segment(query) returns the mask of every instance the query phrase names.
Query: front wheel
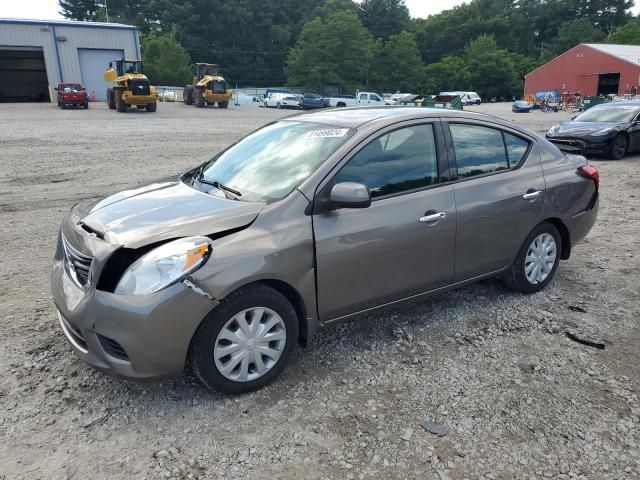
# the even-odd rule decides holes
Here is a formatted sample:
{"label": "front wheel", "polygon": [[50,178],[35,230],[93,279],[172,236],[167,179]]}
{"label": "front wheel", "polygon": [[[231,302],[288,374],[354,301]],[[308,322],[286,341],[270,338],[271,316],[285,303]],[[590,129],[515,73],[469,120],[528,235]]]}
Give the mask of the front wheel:
{"label": "front wheel", "polygon": [[202,89],[198,88],[199,89],[195,89],[193,93],[194,99],[195,104],[197,108],[204,108],[205,106],[205,101]]}
{"label": "front wheel", "polygon": [[155,102],[146,105],[146,111],[149,112],[155,112],[157,109],[157,102]]}
{"label": "front wheel", "polygon": [[619,134],[613,138],[609,144],[607,154],[608,157],[615,160],[619,160],[624,157],[627,151],[628,147],[628,141],[627,137],[623,134]]}
{"label": "front wheel", "polygon": [[226,393],[237,394],[252,391],[263,387],[275,379],[285,367],[288,357],[298,338],[298,323],[296,313],[290,302],[279,292],[265,285],[256,284],[245,287],[226,297],[203,321],[192,339],[189,356],[190,365],[194,373],[206,387]]}
{"label": "front wheel", "polygon": [[229,102],[227,101],[223,101],[225,102],[218,102],[218,107],[224,109],[228,108]]}
{"label": "front wheel", "polygon": [[561,237],[557,229],[553,224],[545,222],[536,227],[526,238],[516,258],[513,263],[503,276],[504,283],[513,290],[526,294],[535,293],[543,289],[552,279],[558,267],[562,249]]}

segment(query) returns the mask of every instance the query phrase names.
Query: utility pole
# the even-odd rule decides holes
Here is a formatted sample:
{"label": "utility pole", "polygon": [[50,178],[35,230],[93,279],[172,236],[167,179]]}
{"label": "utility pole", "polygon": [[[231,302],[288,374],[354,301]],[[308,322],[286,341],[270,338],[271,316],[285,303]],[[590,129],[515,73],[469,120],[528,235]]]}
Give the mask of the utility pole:
{"label": "utility pole", "polygon": [[105,12],[106,20],[107,24],[109,22],[108,5],[108,0],[105,0]]}

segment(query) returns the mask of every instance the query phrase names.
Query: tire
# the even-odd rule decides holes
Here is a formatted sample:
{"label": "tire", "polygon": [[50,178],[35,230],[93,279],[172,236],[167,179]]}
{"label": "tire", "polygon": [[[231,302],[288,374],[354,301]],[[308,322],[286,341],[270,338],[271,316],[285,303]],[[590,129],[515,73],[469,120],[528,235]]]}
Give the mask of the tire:
{"label": "tire", "polygon": [[[531,231],[525,240],[513,263],[503,275],[503,281],[507,287],[520,293],[529,294],[538,292],[546,287],[553,278],[558,267],[562,250],[562,239],[556,227],[552,224],[547,222],[543,222]],[[534,247],[534,241],[542,239],[547,239],[551,237],[555,245],[555,256],[552,267],[542,272],[542,277],[531,281],[527,276],[527,271],[526,263],[529,263],[528,258],[529,249]],[[534,266],[531,272],[534,276],[536,272],[535,261],[530,261]],[[545,263],[549,265],[550,261]]]}
{"label": "tire", "polygon": [[85,109],[89,109],[89,105],[90,104],[86,103],[84,105],[83,103],[83,108]]}
{"label": "tire", "polygon": [[107,91],[107,102],[109,109],[115,110],[116,108],[115,99],[115,95],[113,89],[109,88]]}
{"label": "tire", "polygon": [[276,106],[277,109],[281,109],[282,107],[281,103],[279,101]]}
{"label": "tire", "polygon": [[57,101],[57,106],[61,108],[62,105],[60,101]]}
{"label": "tire", "polygon": [[118,91],[114,92],[116,108],[117,112],[123,113],[127,112],[127,104],[122,99],[122,93],[121,91]]}
{"label": "tire", "polygon": [[267,102],[264,102],[264,108],[269,108]]}
{"label": "tire", "polygon": [[338,102],[340,103],[337,103],[336,108],[342,108],[346,107],[346,104],[342,102]]}
{"label": "tire", "polygon": [[146,105],[146,111],[149,112],[156,112],[157,108],[157,102],[155,102]]}
{"label": "tire", "polygon": [[194,92],[194,98],[195,104],[197,108],[201,108],[205,107],[205,102],[202,90],[200,89],[195,89]]}
{"label": "tire", "polygon": [[617,134],[611,141],[608,146],[607,151],[607,157],[611,159],[618,160],[623,158],[627,152],[628,146],[628,138],[623,134]]}
{"label": "tire", "polygon": [[218,102],[218,107],[224,109],[228,108],[229,102],[227,101],[223,101],[225,102]]}
{"label": "tire", "polygon": [[[285,367],[289,355],[298,340],[298,322],[295,310],[286,297],[279,292],[265,285],[255,284],[242,288],[226,297],[221,304],[208,314],[202,322],[191,341],[188,360],[190,369],[203,385],[211,389],[230,394],[238,394],[260,389],[275,379]],[[258,341],[250,347],[236,349],[233,353],[246,351],[244,359],[236,361],[229,355],[216,358],[216,348],[223,348],[234,345],[230,341],[219,337],[223,330],[234,333],[240,331],[239,342],[246,337],[235,319],[237,315],[247,311],[247,315],[251,317],[251,309],[261,308],[268,311],[257,319],[261,323],[277,322],[265,334],[279,335],[279,339],[266,343]],[[244,380],[242,378],[243,367],[246,361],[247,376],[258,375],[257,359],[254,349],[263,343],[262,348],[272,352],[280,352],[280,356],[270,365],[271,357],[265,354],[260,354],[260,361],[265,371],[262,375]],[[225,361],[231,369],[226,374],[221,372]],[[245,324],[245,328],[250,329],[256,319],[249,324]],[[235,374],[239,379],[232,379]]]}
{"label": "tire", "polygon": [[187,85],[184,90],[183,95],[183,101],[185,105],[192,105],[193,103],[193,86],[189,85]]}
{"label": "tire", "polygon": [[67,110],[67,105],[64,103],[61,104],[61,109],[65,110],[66,108]]}

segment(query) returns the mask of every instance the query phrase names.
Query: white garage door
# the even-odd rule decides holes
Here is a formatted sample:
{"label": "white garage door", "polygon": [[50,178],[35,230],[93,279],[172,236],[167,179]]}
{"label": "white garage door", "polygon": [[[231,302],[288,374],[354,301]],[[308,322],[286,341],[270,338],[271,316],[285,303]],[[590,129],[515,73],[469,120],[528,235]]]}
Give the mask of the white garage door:
{"label": "white garage door", "polygon": [[78,49],[78,54],[80,66],[82,82],[91,98],[95,90],[97,101],[104,101],[106,98],[106,89],[112,85],[104,80],[103,74],[110,61],[123,58],[125,53],[121,50],[83,49]]}

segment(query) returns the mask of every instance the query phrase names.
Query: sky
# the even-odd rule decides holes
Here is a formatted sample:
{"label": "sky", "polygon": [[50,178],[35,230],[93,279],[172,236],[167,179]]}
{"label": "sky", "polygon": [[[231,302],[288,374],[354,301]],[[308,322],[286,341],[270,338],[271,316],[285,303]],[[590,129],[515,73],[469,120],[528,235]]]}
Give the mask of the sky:
{"label": "sky", "polygon": [[[60,19],[61,17],[58,12],[58,0],[0,0],[0,18],[20,18],[43,19]],[[430,15],[463,3],[463,0],[404,0],[410,11],[412,17],[426,17]],[[636,14],[640,13],[640,0],[637,5],[631,10]]]}

